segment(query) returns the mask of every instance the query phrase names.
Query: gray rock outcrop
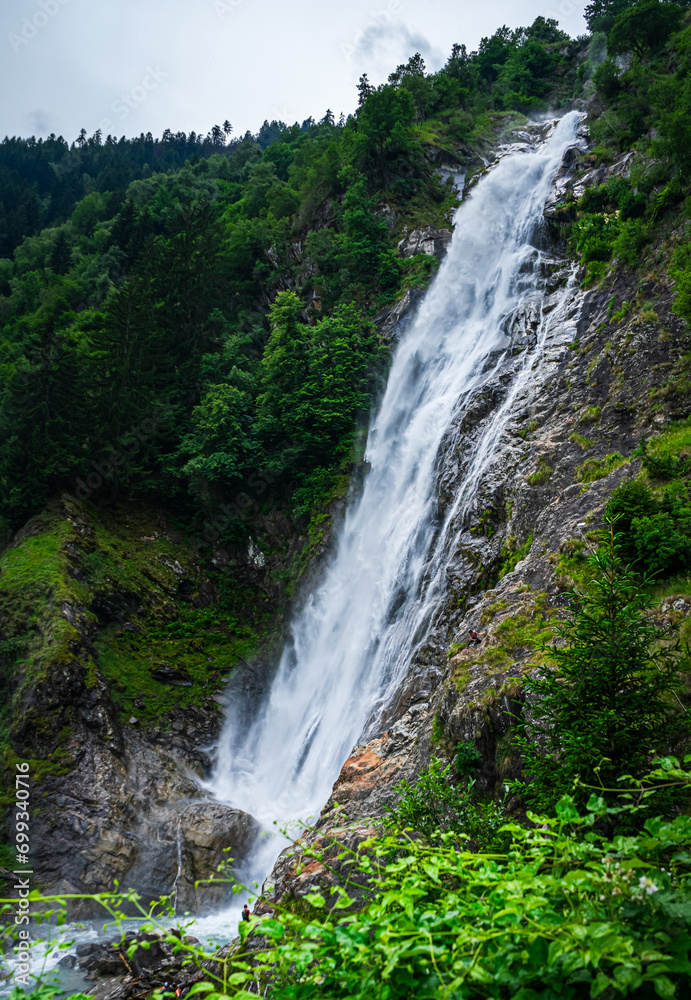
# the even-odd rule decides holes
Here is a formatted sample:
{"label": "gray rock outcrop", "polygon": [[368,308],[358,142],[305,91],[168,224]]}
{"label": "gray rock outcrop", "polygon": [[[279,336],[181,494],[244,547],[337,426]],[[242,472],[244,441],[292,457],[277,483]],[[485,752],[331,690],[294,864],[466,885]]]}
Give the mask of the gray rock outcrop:
{"label": "gray rock outcrop", "polygon": [[435,256],[440,262],[446,254],[452,235],[451,231],[447,229],[436,229],[431,226],[422,229],[418,229],[405,236],[398,244],[398,252],[403,257],[411,257],[417,254],[426,254],[430,256]]}

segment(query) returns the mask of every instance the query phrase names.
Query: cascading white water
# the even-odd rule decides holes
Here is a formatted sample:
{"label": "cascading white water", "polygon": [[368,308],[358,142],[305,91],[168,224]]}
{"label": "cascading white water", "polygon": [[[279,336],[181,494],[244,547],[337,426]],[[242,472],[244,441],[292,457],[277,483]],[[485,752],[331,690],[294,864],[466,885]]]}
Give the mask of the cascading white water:
{"label": "cascading white water", "polygon": [[[457,213],[451,247],[416,317],[396,348],[383,401],[370,426],[366,457],[370,467],[360,498],[348,508],[331,562],[322,581],[297,616],[269,693],[250,723],[231,710],[222,736],[217,768],[208,788],[217,798],[254,815],[266,827],[317,816],[345,760],[364,731],[375,732],[402,681],[416,647],[425,637],[443,586],[453,526],[465,505],[469,510],[479,478],[493,462],[493,450],[514,402],[528,381],[534,356],[522,362],[508,395],[477,443],[460,490],[441,525],[436,517],[435,484],[440,445],[462,401],[487,375],[480,374],[490,354],[508,345],[502,328],[507,316],[536,294],[539,254],[532,243],[554,175],[568,146],[575,141],[579,117],[574,111],[556,123],[540,146],[507,154],[479,184]],[[273,835],[260,841],[242,873],[245,880],[265,878],[282,844]]]}

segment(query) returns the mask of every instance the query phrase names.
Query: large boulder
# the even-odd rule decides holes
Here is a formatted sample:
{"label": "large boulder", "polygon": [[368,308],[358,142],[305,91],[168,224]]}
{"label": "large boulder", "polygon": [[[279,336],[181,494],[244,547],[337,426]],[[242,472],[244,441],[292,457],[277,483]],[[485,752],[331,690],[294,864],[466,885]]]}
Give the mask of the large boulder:
{"label": "large boulder", "polygon": [[252,816],[242,811],[220,803],[203,802],[190,804],[180,816],[180,828],[178,866],[175,885],[178,911],[189,910],[197,912],[212,903],[220,901],[229,895],[229,883],[203,884],[217,874],[219,865],[232,859],[239,860],[246,855],[260,832],[260,826]]}

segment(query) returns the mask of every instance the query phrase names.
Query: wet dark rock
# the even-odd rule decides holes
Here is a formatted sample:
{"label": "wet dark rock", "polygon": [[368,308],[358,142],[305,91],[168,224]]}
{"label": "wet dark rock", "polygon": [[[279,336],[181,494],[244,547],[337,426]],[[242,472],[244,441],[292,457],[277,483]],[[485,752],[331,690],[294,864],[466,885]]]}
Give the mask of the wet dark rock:
{"label": "wet dark rock", "polygon": [[191,680],[187,671],[183,668],[176,667],[165,665],[158,665],[152,668],[151,673],[152,677],[160,681],[177,686],[191,686]]}
{"label": "wet dark rock", "polygon": [[399,254],[403,257],[411,257],[417,254],[425,254],[436,257],[440,262],[445,256],[453,235],[449,229],[435,229],[432,225],[423,229],[415,230],[401,240],[398,245]]}
{"label": "wet dark rock", "polygon": [[409,322],[412,318],[415,309],[424,296],[420,289],[407,289],[403,297],[391,307],[386,307],[374,316],[374,322],[381,337],[386,340],[396,340],[400,334],[403,321]]}

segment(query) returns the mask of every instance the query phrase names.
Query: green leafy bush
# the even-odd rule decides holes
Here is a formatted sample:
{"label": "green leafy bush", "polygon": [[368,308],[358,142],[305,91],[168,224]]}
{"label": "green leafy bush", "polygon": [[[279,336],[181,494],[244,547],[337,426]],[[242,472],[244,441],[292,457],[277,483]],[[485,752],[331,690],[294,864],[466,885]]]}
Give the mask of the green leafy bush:
{"label": "green leafy bush", "polygon": [[613,257],[633,267],[640,262],[640,252],[649,240],[647,226],[638,218],[628,217],[624,219],[621,215],[620,218],[618,232],[612,247]]}
{"label": "green leafy bush", "polygon": [[[530,814],[530,823],[505,825],[506,849],[500,852],[476,853],[460,848],[458,834],[446,833],[433,842],[391,831],[355,845],[321,835],[319,846],[296,845],[295,867],[315,862],[331,885],[293,900],[268,901],[272,912],[238,922],[239,944],[220,953],[171,928],[170,906],[164,899],[147,912],[134,893],[93,896],[116,922],[127,924],[118,906],[129,904],[145,918],[143,930],[156,930],[187,967],[203,969],[204,977],[187,994],[214,1000],[250,1000],[270,988],[275,1000],[408,1000],[412,995],[437,1000],[586,1000],[590,998],[682,1000],[691,972],[691,817],[649,818],[631,836],[610,838],[601,832],[602,820],[613,815],[602,798],[594,795],[581,812],[570,797],[561,798],[552,814]],[[637,815],[636,799],[655,787],[689,788],[689,775],[674,758],[666,758],[642,785],[622,783],[623,804],[614,813]],[[140,943],[123,941],[123,953],[131,959]],[[49,988],[39,988],[30,1000],[49,1000]],[[45,901],[55,909],[62,901],[50,897]],[[7,908],[17,900],[2,900]]]}
{"label": "green leafy bush", "polygon": [[[404,780],[394,787],[400,799],[394,804],[387,807],[387,828],[399,830],[412,830],[430,841],[438,842],[445,832],[470,838],[475,842],[487,847],[495,846],[504,840],[498,832],[504,820],[503,807],[492,801],[482,803],[473,796],[474,781],[470,780],[455,784],[451,779],[451,764],[445,765],[439,758],[432,757],[429,766],[422,771],[414,783]],[[473,747],[460,744],[459,753],[464,757],[462,764],[467,774],[477,753]]]}
{"label": "green leafy bush", "polygon": [[618,531],[618,547],[621,555],[642,572],[661,577],[673,575],[691,565],[691,508],[685,486],[680,482],[669,484],[659,501],[650,488],[639,481],[634,480],[623,484],[614,491],[607,505],[607,515],[614,520]]}
{"label": "green leafy bush", "polygon": [[[691,818],[649,819],[640,834],[611,840],[595,831],[606,807],[595,795],[582,816],[568,797],[558,803],[555,815],[531,815],[531,827],[512,824],[504,828],[511,839],[505,853],[486,855],[459,850],[452,834],[446,834],[435,844],[393,836],[371,839],[355,851],[340,849],[348,871],[348,885],[338,884],[332,893],[309,893],[310,918],[281,913],[276,921],[256,922],[258,934],[268,925],[283,937],[265,956],[278,972],[272,992],[280,1000],[364,1000],[373,997],[408,1000],[409,996],[466,1000],[537,1000],[641,997],[682,998],[691,970],[691,886],[689,868]],[[344,913],[364,880],[368,887],[368,904],[360,911]],[[307,851],[307,857],[329,864],[322,851]]]}
{"label": "green leafy bush", "polygon": [[454,762],[456,773],[461,777],[468,777],[472,772],[482,761],[482,754],[472,741],[462,741],[457,744]]}

